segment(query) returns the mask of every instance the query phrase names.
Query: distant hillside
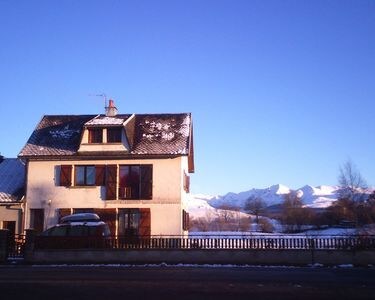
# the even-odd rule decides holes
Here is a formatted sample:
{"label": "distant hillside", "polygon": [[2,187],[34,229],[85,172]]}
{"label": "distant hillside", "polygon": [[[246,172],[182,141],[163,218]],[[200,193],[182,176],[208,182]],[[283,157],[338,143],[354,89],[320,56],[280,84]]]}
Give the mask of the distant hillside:
{"label": "distant hillside", "polygon": [[325,208],[331,206],[333,202],[337,200],[338,194],[338,186],[324,186],[313,187],[309,185],[306,185],[296,190],[293,190],[288,187],[281,184],[277,184],[268,188],[260,189],[253,189],[238,193],[234,193],[230,192],[223,196],[212,196],[199,194],[190,196],[188,203],[188,209],[192,216],[197,217],[202,216],[207,212],[222,208],[231,209],[243,210],[247,199],[251,196],[262,198],[268,206],[276,206],[282,202],[285,195],[292,191],[296,192],[302,199],[304,206],[314,208]]}

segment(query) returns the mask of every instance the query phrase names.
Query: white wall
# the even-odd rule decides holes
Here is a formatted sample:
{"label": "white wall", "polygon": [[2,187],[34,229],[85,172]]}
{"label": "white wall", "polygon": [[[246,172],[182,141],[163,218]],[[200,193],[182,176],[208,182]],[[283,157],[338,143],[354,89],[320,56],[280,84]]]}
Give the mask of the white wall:
{"label": "white wall", "polygon": [[[27,204],[25,218],[25,228],[29,228],[30,224],[29,209],[44,208],[46,217],[45,220],[45,227],[47,228],[57,223],[57,208],[151,208],[151,234],[169,234],[178,235],[183,234],[182,229],[182,200],[185,196],[183,189],[183,170],[187,168],[187,157],[172,158],[174,159],[140,160],[96,160],[84,161],[80,160],[74,161],[30,161],[28,166],[27,189],[26,198]],[[65,187],[57,186],[59,181],[58,166],[65,164],[67,165],[84,164],[92,165],[99,164],[153,164],[153,196],[152,200],[104,200],[105,187]]]}

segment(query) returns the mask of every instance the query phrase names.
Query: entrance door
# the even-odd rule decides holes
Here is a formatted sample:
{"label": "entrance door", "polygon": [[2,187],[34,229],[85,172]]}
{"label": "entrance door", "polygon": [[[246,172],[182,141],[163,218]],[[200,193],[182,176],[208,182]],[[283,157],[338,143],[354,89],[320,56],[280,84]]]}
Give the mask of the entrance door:
{"label": "entrance door", "polygon": [[44,209],[30,209],[30,228],[32,228],[38,232],[42,232],[44,229]]}
{"label": "entrance door", "polygon": [[16,221],[3,221],[3,229],[8,229],[10,233],[10,234],[13,238],[15,236],[16,228]]}

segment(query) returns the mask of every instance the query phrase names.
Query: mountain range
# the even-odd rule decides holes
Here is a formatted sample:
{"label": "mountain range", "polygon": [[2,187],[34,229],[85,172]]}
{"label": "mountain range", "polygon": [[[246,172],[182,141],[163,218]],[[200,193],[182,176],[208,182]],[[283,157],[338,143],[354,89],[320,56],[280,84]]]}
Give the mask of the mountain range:
{"label": "mountain range", "polygon": [[314,208],[325,208],[331,206],[333,202],[337,200],[339,187],[337,186],[330,186],[324,185],[315,187],[308,185],[306,185],[296,190],[293,190],[286,186],[281,184],[277,184],[263,189],[254,188],[244,192],[236,193],[231,192],[221,196],[212,196],[199,194],[191,195],[188,202],[188,210],[192,216],[197,217],[202,216],[208,212],[217,209],[235,209],[243,211],[246,201],[250,197],[260,197],[269,206],[281,204],[285,195],[293,191],[301,198],[304,206]]}

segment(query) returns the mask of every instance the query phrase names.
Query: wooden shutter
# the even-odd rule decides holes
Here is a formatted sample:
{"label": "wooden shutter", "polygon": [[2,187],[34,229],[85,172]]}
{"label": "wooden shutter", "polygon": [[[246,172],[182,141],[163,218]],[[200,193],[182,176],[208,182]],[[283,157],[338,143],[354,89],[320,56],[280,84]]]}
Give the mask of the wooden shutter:
{"label": "wooden shutter", "polygon": [[152,165],[141,165],[140,168],[140,195],[141,199],[152,199],[152,175],[153,168],[152,170]]}
{"label": "wooden shutter", "polygon": [[117,165],[108,165],[106,169],[106,200],[115,200],[116,198],[116,193],[117,173]]}
{"label": "wooden shutter", "polygon": [[62,209],[58,209],[58,221],[60,224],[61,218],[63,218],[65,216],[70,215],[71,213],[71,209],[69,208],[60,208]]}
{"label": "wooden shutter", "polygon": [[188,193],[190,192],[190,178],[184,171],[184,183],[183,181],[184,186],[184,190]]}
{"label": "wooden shutter", "polygon": [[60,170],[60,186],[71,186],[72,184],[72,165],[61,165]]}
{"label": "wooden shutter", "polygon": [[183,230],[188,230],[189,228],[189,213],[187,213],[184,209],[183,211],[183,215],[182,213],[183,221],[182,219],[183,223]]}
{"label": "wooden shutter", "polygon": [[150,208],[140,208],[140,218],[139,231],[139,235],[142,237],[151,235],[151,215]]}
{"label": "wooden shutter", "polygon": [[103,222],[107,223],[110,229],[112,235],[115,235],[116,233],[116,210],[115,208],[113,209],[94,209],[94,213],[98,214],[98,215]]}
{"label": "wooden shutter", "polygon": [[105,184],[105,165],[96,165],[95,168],[95,185],[98,186],[104,186]]}

